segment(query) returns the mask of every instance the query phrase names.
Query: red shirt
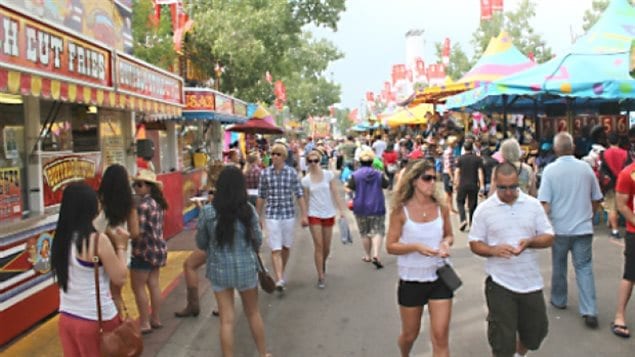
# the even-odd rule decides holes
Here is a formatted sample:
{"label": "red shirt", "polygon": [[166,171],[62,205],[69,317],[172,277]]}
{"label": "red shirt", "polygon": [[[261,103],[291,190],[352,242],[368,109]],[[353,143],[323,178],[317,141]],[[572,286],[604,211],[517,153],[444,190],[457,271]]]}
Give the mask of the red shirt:
{"label": "red shirt", "polygon": [[627,151],[621,148],[612,146],[604,151],[603,156],[605,161],[607,165],[616,177],[622,169],[627,158]]}
{"label": "red shirt", "polygon": [[[617,181],[615,188],[616,193],[624,194],[628,195],[627,206],[632,212],[634,208],[635,190],[635,162],[622,170],[619,175]],[[631,233],[635,233],[635,226],[629,221],[627,221],[627,231]]]}
{"label": "red shirt", "polygon": [[383,159],[384,165],[393,164],[397,162],[398,157],[397,153],[393,151],[389,152],[387,152],[385,151],[382,156],[383,156]]}

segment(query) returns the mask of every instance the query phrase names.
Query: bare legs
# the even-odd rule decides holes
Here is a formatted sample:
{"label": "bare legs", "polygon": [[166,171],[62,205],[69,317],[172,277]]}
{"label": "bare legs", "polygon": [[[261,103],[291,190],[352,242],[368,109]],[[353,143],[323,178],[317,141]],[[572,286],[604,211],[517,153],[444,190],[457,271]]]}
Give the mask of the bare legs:
{"label": "bare legs", "polygon": [[[161,324],[159,316],[161,297],[159,282],[159,268],[153,268],[151,271],[145,270],[131,269],[131,283],[140,317],[140,327],[142,331],[149,330],[151,325],[160,326]],[[146,285],[149,292],[149,300],[146,289]]]}
{"label": "bare legs", "polygon": [[[634,282],[626,279],[622,279],[619,286],[618,298],[617,307],[615,315],[613,322],[616,325],[626,326],[625,311],[633,290]],[[626,330],[625,333],[630,331]]]}
{"label": "bare legs", "polygon": [[[221,326],[220,331],[221,348],[224,357],[234,357],[234,336],[233,331],[235,324],[234,297],[234,289],[228,289],[219,292],[215,292],[220,311],[220,322]],[[264,329],[264,324],[259,310],[258,299],[258,289],[254,288],[239,293],[243,304],[243,309],[248,321],[252,335],[260,356],[263,357],[267,356]]]}
{"label": "bare legs", "polygon": [[312,225],[309,227],[313,239],[314,247],[314,262],[318,276],[318,280],[323,281],[325,277],[325,267],[326,261],[330,253],[330,249],[332,237],[333,228],[319,225]]}
{"label": "bare legs", "polygon": [[[430,336],[433,348],[433,357],[445,357],[449,356],[449,349],[448,345],[449,337],[449,328],[452,306],[452,299],[444,299],[442,300],[430,300],[428,304],[430,319]],[[415,341],[420,331],[423,306],[419,307],[406,307],[400,306],[400,312],[402,323],[402,331],[398,340],[398,344],[402,357],[408,357]]]}
{"label": "bare legs", "polygon": [[281,250],[271,251],[272,259],[272,263],[277,282],[284,280],[284,274],[289,257],[290,253],[290,249],[284,246]]}

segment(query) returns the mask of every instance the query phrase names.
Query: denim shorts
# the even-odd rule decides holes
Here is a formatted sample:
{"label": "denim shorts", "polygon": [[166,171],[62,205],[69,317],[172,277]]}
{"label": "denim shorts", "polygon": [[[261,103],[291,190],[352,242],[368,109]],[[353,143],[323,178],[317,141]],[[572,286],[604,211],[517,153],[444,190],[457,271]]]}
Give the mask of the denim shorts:
{"label": "denim shorts", "polygon": [[156,268],[149,263],[139,258],[133,257],[131,257],[129,268],[132,270],[137,270],[150,271]]}

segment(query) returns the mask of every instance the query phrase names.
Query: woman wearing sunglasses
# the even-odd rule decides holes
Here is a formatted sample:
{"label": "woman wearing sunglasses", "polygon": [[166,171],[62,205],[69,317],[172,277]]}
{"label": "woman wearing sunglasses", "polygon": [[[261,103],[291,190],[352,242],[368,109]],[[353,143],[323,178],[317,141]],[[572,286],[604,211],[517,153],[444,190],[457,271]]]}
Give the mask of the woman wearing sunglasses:
{"label": "woman wearing sunglasses", "polygon": [[339,217],[343,218],[343,209],[344,205],[340,197],[337,193],[335,183],[335,174],[331,171],[322,169],[320,165],[322,160],[323,154],[317,150],[312,150],[307,154],[306,159],[308,167],[308,174],[302,179],[301,183],[305,192],[305,197],[308,197],[308,222],[314,245],[314,260],[318,276],[317,287],[321,289],[325,288],[325,270],[326,260],[330,252],[332,233],[335,222],[336,206],[337,208]]}
{"label": "woman wearing sunglasses", "polygon": [[398,293],[402,330],[398,340],[398,344],[402,356],[409,356],[413,345],[420,331],[422,314],[426,303],[430,314],[431,338],[434,356],[449,356],[449,326],[451,315],[453,292],[439,279],[436,270],[444,264],[444,258],[448,257],[453,240],[453,234],[449,214],[449,208],[443,205],[444,200],[436,192],[436,174],[434,164],[423,160],[417,162],[405,172],[395,195],[389,220],[389,226],[386,247],[389,254],[397,255],[399,276]]}

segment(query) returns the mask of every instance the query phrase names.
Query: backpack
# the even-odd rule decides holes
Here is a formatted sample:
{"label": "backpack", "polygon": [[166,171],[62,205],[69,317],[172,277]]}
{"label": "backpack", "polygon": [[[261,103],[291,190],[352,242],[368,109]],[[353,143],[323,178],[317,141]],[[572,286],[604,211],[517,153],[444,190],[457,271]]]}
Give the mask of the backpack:
{"label": "backpack", "polygon": [[616,176],[612,172],[606,163],[604,159],[604,151],[602,151],[599,156],[599,164],[595,166],[598,168],[595,171],[602,193],[605,193],[613,189],[616,183]]}

